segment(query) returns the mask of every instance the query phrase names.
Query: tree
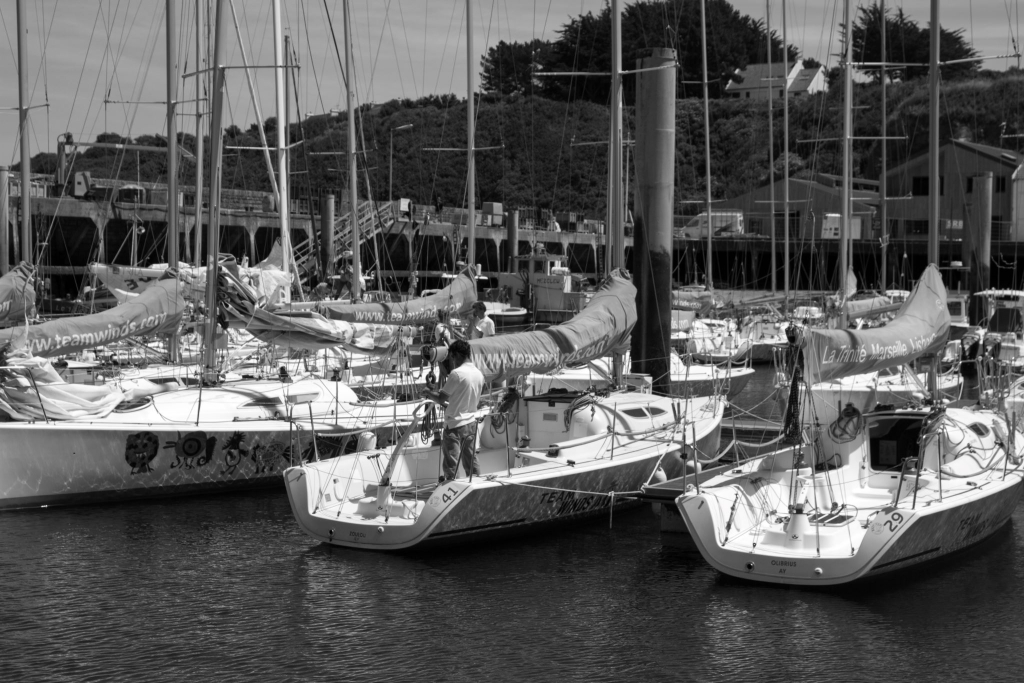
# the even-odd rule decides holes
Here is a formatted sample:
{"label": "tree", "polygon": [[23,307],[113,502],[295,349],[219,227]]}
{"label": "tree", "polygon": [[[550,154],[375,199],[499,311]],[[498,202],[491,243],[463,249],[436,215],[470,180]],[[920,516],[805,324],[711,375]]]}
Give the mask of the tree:
{"label": "tree", "polygon": [[[622,19],[622,56],[624,70],[633,70],[638,59],[648,54],[651,48],[670,48],[675,50],[681,67],[678,71],[677,97],[700,97],[703,72],[701,43],[700,0],[641,0],[626,7]],[[737,12],[727,0],[707,0],[708,77],[710,97],[721,97],[725,86],[739,69],[749,64],[767,62],[767,40],[764,23]],[[552,47],[548,71],[610,72],[610,8],[607,4],[598,16],[591,13],[573,18],[559,30],[560,37]],[[562,100],[568,97],[602,103],[608,102],[610,83],[609,77],[544,78],[544,96]],[[772,30],[770,42],[773,62],[780,63],[783,55],[782,42],[776,32]],[[634,77],[628,76],[623,80],[627,102],[632,99]],[[795,47],[789,46],[786,53],[791,64],[800,56]]]}
{"label": "tree", "polygon": [[[927,76],[930,51],[930,29],[921,27],[913,20],[906,16],[902,8],[897,8],[895,13],[886,12],[885,20],[887,61],[911,64],[919,64],[923,66],[895,67],[886,71],[891,80],[909,80]],[[853,29],[854,61],[872,63],[881,62],[882,10],[877,0],[873,5],[860,8]],[[963,28],[952,31],[940,27],[940,60],[947,62],[977,57],[977,51],[965,40]],[[942,73],[947,79],[976,74],[980,63],[969,61],[942,67]],[[879,82],[881,70],[873,68],[867,71],[874,82]]]}
{"label": "tree", "polygon": [[537,81],[534,75],[538,70],[543,70],[544,65],[550,56],[552,46],[549,41],[535,39],[528,42],[518,42],[508,43],[501,41],[495,46],[489,49],[481,61],[481,86],[484,92],[502,95],[531,94]]}

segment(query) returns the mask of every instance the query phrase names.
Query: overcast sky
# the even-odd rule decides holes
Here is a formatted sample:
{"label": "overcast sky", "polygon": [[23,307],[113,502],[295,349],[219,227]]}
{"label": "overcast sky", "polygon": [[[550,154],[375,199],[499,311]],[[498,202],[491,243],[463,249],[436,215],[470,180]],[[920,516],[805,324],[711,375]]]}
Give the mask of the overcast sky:
{"label": "overcast sky", "polygon": [[[104,130],[130,136],[166,131],[163,105],[120,103],[124,101],[156,102],[165,99],[165,0],[26,0],[30,97],[33,106],[50,105],[31,111],[31,152],[55,151],[57,135],[69,130],[76,139],[91,141]],[[351,0],[357,81],[360,102],[452,92],[464,98],[466,90],[465,2],[461,0]],[[342,0],[283,0],[284,26],[294,39],[301,64],[300,97],[303,112],[322,112],[345,104],[325,3],[343,54]],[[605,0],[473,0],[475,65],[482,53],[499,40],[524,41],[535,37],[553,39],[566,18],[590,11],[599,12]],[[966,37],[983,56],[1012,53],[1011,38],[1019,33],[1019,0],[946,0],[939,23],[948,28],[963,28]],[[834,30],[842,10],[842,0],[789,0],[787,6],[788,40],[804,54],[827,64],[837,50],[838,32]],[[0,84],[0,165],[17,161],[18,115],[5,109],[18,106],[15,2],[1,0],[0,29],[4,31],[7,68]],[[234,0],[249,64],[270,65],[273,61],[273,37],[270,0]],[[195,70],[195,0],[176,0],[181,69]],[[229,121],[245,128],[257,119],[241,69],[229,71]],[[254,76],[263,119],[273,115],[273,77],[268,70]],[[929,23],[929,0],[889,0],[922,26]],[[242,57],[228,8],[227,64],[242,65]],[[766,12],[764,0],[731,0],[737,11],[762,19]],[[781,0],[771,0],[772,28],[781,32]],[[195,97],[193,78],[179,92],[180,101]],[[1004,69],[1015,60],[1000,59],[987,62],[987,68]],[[194,132],[194,118],[178,119],[179,130]],[[186,115],[195,111],[188,102],[178,110]]]}

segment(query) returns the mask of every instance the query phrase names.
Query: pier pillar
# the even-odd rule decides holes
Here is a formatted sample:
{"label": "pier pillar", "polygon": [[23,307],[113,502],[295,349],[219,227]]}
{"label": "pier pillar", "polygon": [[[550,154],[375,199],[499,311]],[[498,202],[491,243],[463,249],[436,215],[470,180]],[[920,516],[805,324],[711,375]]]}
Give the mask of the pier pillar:
{"label": "pier pillar", "polygon": [[9,237],[10,228],[9,217],[9,168],[6,166],[0,166],[0,275],[8,273],[10,268]]}
{"label": "pier pillar", "polygon": [[632,371],[651,374],[655,392],[668,392],[671,378],[670,369],[672,242],[675,141],[676,67],[669,68],[677,59],[673,49],[654,48],[648,57],[638,60],[637,69],[664,68],[638,73],[636,89],[636,167],[637,185],[634,214],[633,280],[637,288],[638,320],[632,335]]}
{"label": "pier pillar", "polygon": [[973,195],[975,199],[971,207],[962,242],[963,266],[968,269],[969,293],[968,312],[971,325],[977,325],[986,315],[984,298],[973,296],[977,292],[990,288],[993,172],[986,172],[973,177]]}
{"label": "pier pillar", "polygon": [[320,235],[321,267],[322,278],[326,278],[334,273],[334,255],[335,251],[334,242],[335,198],[334,194],[328,194],[321,213]]}
{"label": "pier pillar", "polygon": [[507,248],[509,261],[508,266],[508,272],[513,273],[517,272],[516,265],[516,259],[518,255],[519,212],[519,209],[513,210],[507,222]]}

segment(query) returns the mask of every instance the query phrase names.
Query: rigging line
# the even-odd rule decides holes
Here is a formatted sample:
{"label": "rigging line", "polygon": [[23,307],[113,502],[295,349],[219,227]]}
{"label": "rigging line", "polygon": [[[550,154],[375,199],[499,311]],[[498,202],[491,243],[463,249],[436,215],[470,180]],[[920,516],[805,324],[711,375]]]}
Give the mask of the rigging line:
{"label": "rigging line", "polygon": [[[308,51],[309,57],[310,71],[315,85],[317,96],[322,111],[326,112],[326,107],[323,100],[319,79],[317,76],[315,65],[311,49]],[[303,19],[303,27],[305,32],[307,43],[309,49],[311,45],[308,28],[308,14],[305,10],[304,4],[302,13]]]}
{"label": "rigging line", "polygon": [[413,77],[414,94],[417,99],[420,97],[418,83],[415,78],[415,68],[412,57],[409,38],[406,23],[404,17],[404,13],[402,9],[401,0],[398,0],[397,4],[401,21],[403,34],[406,42],[406,50],[411,73]]}

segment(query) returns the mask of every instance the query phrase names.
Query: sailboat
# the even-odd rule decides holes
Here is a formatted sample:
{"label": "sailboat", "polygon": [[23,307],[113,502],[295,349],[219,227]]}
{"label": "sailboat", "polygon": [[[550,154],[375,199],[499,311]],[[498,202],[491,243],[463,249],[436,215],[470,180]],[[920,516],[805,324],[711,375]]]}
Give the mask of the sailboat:
{"label": "sailboat", "polygon": [[[136,334],[176,332],[184,304],[177,275],[172,271],[138,296],[110,310],[84,318],[58,320],[3,331],[5,362],[0,363],[0,408],[10,421],[0,423],[0,509],[151,497],[220,489],[279,485],[282,466],[350,447],[368,447],[378,436],[386,436],[403,417],[396,402],[387,403],[387,415],[380,414],[381,404],[348,409],[357,402],[354,393],[339,382],[308,378],[297,382],[283,375],[278,383],[245,382],[219,387],[212,326],[207,324],[204,378],[210,385],[151,395],[127,395],[115,386],[85,386],[65,383],[45,359],[32,356],[36,352],[93,347],[97,343]],[[221,135],[213,135],[209,245],[219,245]],[[224,66],[214,70],[212,131],[220,131],[223,111]],[[218,1],[214,64],[222,65],[224,0]],[[205,301],[218,302],[218,277],[207,277]],[[207,258],[207,273],[222,272],[212,247]],[[28,356],[6,358],[11,347],[28,352]]]}
{"label": "sailboat", "polygon": [[[790,445],[740,464],[681,495],[675,502],[691,535],[704,558],[723,574],[764,582],[803,585],[836,585],[872,577],[942,557],[986,539],[1008,520],[1019,499],[1024,478],[1024,435],[995,411],[936,403],[916,408],[880,410],[864,414],[854,410],[803,435],[794,412],[787,416]],[[936,266],[929,266],[895,320],[885,327],[863,331],[807,330],[801,344],[807,379],[851,374],[934,353],[943,347],[949,326],[944,289]],[[812,411],[811,401],[798,399],[799,383],[794,381],[791,407]]]}
{"label": "sailboat", "polygon": [[[929,256],[932,261],[893,320],[884,327],[863,330],[807,328],[794,346],[794,369],[781,447],[693,485],[676,499],[676,506],[702,557],[723,574],[760,582],[796,585],[841,585],[912,567],[944,557],[987,539],[1008,521],[1019,500],[1024,480],[1024,433],[998,412],[976,405],[945,404],[935,388],[935,357],[945,346],[951,329],[946,293],[938,268],[938,83],[933,81],[931,111],[932,196]],[[865,413],[852,407],[829,420],[806,419],[815,409],[808,395],[817,383],[892,368],[925,357],[931,357],[930,399],[911,408],[881,408]],[[844,191],[849,187],[852,71],[848,65],[845,76],[846,93]],[[932,76],[938,78],[938,43],[932,49]],[[841,274],[846,260],[845,240],[840,240]],[[846,5],[846,26],[852,25],[850,2]],[[850,43],[846,43],[846,64],[852,64]],[[933,16],[933,40],[937,40],[938,20]]]}
{"label": "sailboat", "polygon": [[[441,441],[431,442],[431,425],[420,430],[421,444],[414,443],[416,423],[390,448],[360,452],[289,468],[283,473],[292,510],[300,527],[318,541],[339,546],[383,550],[400,550],[431,545],[476,541],[489,536],[528,532],[553,523],[610,513],[655,476],[660,465],[672,474],[682,471],[686,440],[692,448],[716,436],[725,402],[709,402],[707,419],[696,418],[685,400],[623,389],[621,378],[615,376],[612,389],[600,392],[555,390],[525,395],[512,386],[495,408],[482,416],[476,460],[482,473],[440,483]],[[623,272],[614,268],[584,309],[570,320],[547,329],[471,340],[471,359],[488,381],[498,382],[586,362],[613,353],[621,355],[637,320],[636,288]],[[620,7],[612,2],[613,104],[609,168],[610,202],[609,241],[613,258],[621,260],[623,222],[620,216],[621,163],[617,161],[616,121],[621,122],[621,101],[618,96]],[[441,349],[425,348],[422,355],[440,357]],[[471,69],[469,97],[473,97]]]}
{"label": "sailboat", "polygon": [[[524,396],[511,389],[497,407],[483,416],[476,459],[482,473],[438,484],[441,460],[440,441],[431,443],[429,426],[420,435],[427,443],[418,443],[411,427],[393,448],[368,450],[285,469],[284,478],[293,513],[301,528],[316,540],[334,545],[382,550],[398,550],[437,544],[475,541],[491,536],[526,532],[551,523],[610,513],[652,478],[659,465],[670,468],[697,427],[682,421],[685,401],[641,392],[617,390],[607,393],[556,391]],[[534,369],[540,370],[599,356],[623,344],[636,321],[635,290],[630,281],[615,272],[582,312],[566,323],[538,332],[525,332],[471,341],[472,359],[488,381],[506,380]]]}

